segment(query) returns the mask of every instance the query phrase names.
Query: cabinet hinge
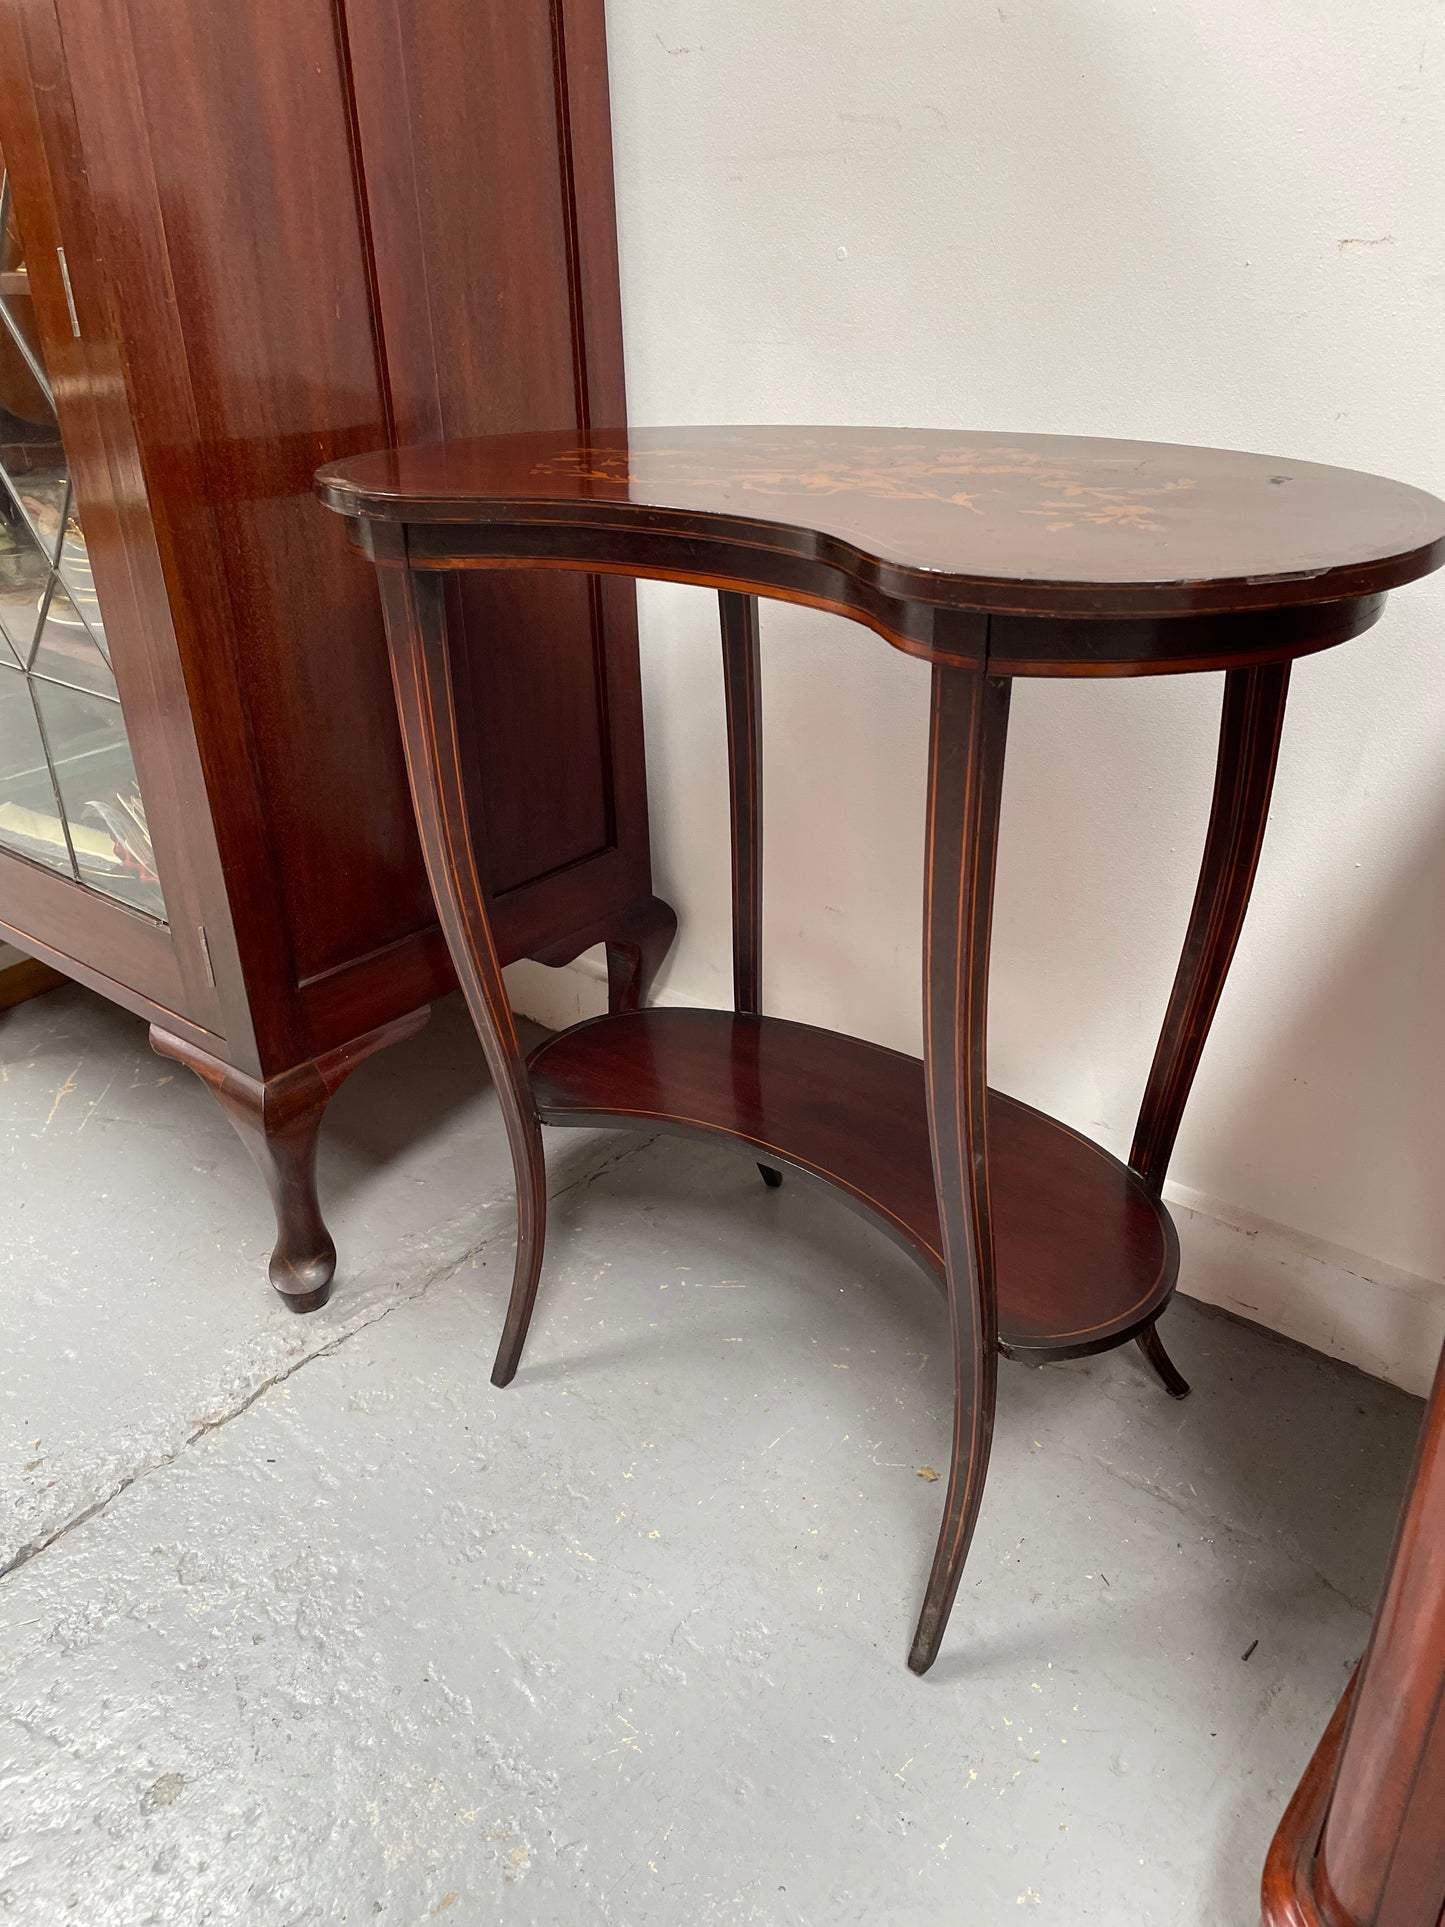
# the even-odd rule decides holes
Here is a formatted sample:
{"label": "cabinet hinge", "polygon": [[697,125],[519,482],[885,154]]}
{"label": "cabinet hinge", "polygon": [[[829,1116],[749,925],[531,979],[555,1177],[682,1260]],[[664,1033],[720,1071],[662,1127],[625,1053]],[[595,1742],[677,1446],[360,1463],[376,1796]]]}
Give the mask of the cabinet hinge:
{"label": "cabinet hinge", "polygon": [[81,329],[76,308],[64,246],[57,245],[56,251],[73,335],[78,340],[81,336]]}
{"label": "cabinet hinge", "polygon": [[198,925],[197,930],[201,954],[207,980],[211,988],[216,988],[216,978],[207,935],[204,925]]}

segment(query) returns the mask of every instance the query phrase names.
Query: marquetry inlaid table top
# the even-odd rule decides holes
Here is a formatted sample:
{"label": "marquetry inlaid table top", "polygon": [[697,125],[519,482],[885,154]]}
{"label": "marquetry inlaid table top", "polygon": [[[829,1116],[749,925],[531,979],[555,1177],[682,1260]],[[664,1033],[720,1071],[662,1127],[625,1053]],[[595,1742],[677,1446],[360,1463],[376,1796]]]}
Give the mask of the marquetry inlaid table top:
{"label": "marquetry inlaid table top", "polygon": [[1236,611],[1370,596],[1426,573],[1445,559],[1445,505],[1420,489],[1360,472],[1264,455],[1180,445],[1003,432],[872,428],[709,426],[531,434],[385,451],[335,464],[320,478],[328,504],[353,516],[422,522],[485,521],[678,534],[723,523],[761,549],[826,561],[891,597],[983,611],[1129,616]]}

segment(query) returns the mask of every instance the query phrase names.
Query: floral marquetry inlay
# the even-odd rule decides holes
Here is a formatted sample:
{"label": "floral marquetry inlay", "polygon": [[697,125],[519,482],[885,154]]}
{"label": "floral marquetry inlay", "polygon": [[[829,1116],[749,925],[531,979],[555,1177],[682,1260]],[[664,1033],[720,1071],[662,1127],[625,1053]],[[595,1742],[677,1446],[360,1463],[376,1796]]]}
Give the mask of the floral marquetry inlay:
{"label": "floral marquetry inlay", "polygon": [[1416,488],[1347,470],[1243,451],[1018,431],[732,424],[552,431],[404,448],[352,459],[322,473],[325,499],[350,517],[400,521],[428,533],[409,538],[432,558],[447,552],[447,528],[474,527],[471,546],[499,565],[555,553],[575,567],[591,557],[620,574],[631,560],[670,576],[698,570],[710,580],[861,611],[874,626],[906,604],[997,614],[1132,618],[1355,602],[1423,574],[1445,555],[1442,504]]}
{"label": "floral marquetry inlay", "polygon": [[[743,456],[730,467],[729,483],[747,492],[766,496],[863,495],[877,499],[942,503],[979,515],[1001,509],[1042,519],[1046,532],[1061,533],[1080,525],[1161,533],[1165,525],[1157,519],[1158,500],[1196,487],[1191,477],[1110,485],[1087,480],[1081,467],[1017,446],[944,446],[892,442],[851,447],[846,453],[782,442],[761,446],[750,437]],[[533,465],[533,478],[589,482],[619,489],[716,485],[718,451],[680,446],[637,449],[577,447]],[[1019,484],[1038,493],[1037,501],[1021,500]]]}

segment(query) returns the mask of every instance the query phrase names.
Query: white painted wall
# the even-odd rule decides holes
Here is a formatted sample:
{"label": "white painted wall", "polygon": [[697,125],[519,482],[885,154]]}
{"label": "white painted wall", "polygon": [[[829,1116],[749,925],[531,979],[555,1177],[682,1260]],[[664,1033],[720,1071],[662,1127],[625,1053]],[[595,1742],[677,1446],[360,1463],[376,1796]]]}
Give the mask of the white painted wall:
{"label": "white painted wall", "polygon": [[[903,0],[608,0],[630,402],[634,419],[963,425],[1206,442],[1375,469],[1445,493],[1445,11],[1439,0]],[[1183,1283],[1422,1391],[1445,1323],[1445,741],[1445,577],[1400,592],[1370,636],[1296,668],[1273,816],[1254,904],[1175,1159],[1186,1249]],[[1124,1151],[1178,952],[1207,811],[1220,690],[1214,678],[1016,686],[1001,859],[990,1035],[992,1080]],[[772,1010],[917,1050],[926,669],[840,620],[765,604],[766,998]],[[722,1005],[729,997],[725,766],[714,602],[699,590],[642,588],[656,877],[683,920],[663,997]],[[595,985],[522,966],[515,989],[521,1007],[556,1018],[596,998]]]}

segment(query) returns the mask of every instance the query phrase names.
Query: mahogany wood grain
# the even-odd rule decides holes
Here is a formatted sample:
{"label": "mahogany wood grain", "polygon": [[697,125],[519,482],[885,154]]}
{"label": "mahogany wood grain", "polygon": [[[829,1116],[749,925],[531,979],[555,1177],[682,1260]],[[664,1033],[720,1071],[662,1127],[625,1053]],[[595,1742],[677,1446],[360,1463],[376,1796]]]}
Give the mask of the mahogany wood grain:
{"label": "mahogany wood grain", "polygon": [[[733,855],[735,1012],[635,1011],[571,1028],[520,1065],[499,978],[473,992],[473,1012],[517,1118],[586,1126],[632,1122],[732,1139],[828,1183],[890,1230],[946,1285],[953,1342],[955,1421],[942,1528],[909,1663],[923,1672],[938,1652],[983,1496],[1000,1348],[1036,1358],[1087,1354],[1136,1337],[1171,1395],[1188,1393],[1153,1328],[1177,1276],[1178,1243],[1159,1193],[1180,1115],[1239,931],[1262,835],[1290,660],[1358,633],[1378,617],[1384,591],[1445,561],[1445,503],[1380,478],[1227,452],[1062,438],[887,430],[696,428],[604,433],[594,428],[389,451],[322,469],[317,487],[385,577],[397,686],[431,678],[432,744],[412,717],[412,777],[437,893],[452,892],[447,934],[459,963],[493,944],[485,892],[467,885],[471,852],[438,832],[465,762],[454,701],[435,694],[455,577],[522,566],[672,579],[714,587],[722,597]],[[1063,1126],[986,1091],[984,1052],[991,901],[1010,676],[1154,674],[1206,666],[1229,671],[1214,808],[1190,931],[1142,1111],[1133,1172]],[[759,593],[844,613],[933,665],[925,882],[925,1062],[760,1014],[760,790],[755,602]],[[535,1256],[514,1287],[498,1378],[515,1369],[540,1256],[541,1202],[522,1197],[521,1224]],[[522,1186],[540,1161],[530,1134],[516,1160]]]}
{"label": "mahogany wood grain", "polygon": [[1156,1325],[1151,1325],[1137,1335],[1137,1343],[1144,1357],[1154,1371],[1169,1396],[1181,1400],[1190,1395],[1191,1387],[1168,1353],[1159,1335]]}
{"label": "mahogany wood grain", "polygon": [[675,939],[678,918],[670,905],[660,898],[651,897],[624,910],[609,910],[603,920],[593,919],[546,944],[521,953],[500,941],[497,916],[493,916],[492,925],[504,963],[523,953],[550,967],[562,967],[599,943],[605,946],[610,1010],[616,1014],[644,1006],[655,978]]}
{"label": "mahogany wood grain", "polygon": [[1326,1921],[1319,1910],[1314,1890],[1317,1851],[1339,1755],[1339,1751],[1357,1679],[1356,1673],[1342,1695],[1271,1842],[1262,1877],[1262,1927],[1341,1927],[1340,1923]]}
{"label": "mahogany wood grain", "polygon": [[[119,980],[130,1007],[187,1021],[212,1034],[233,1022],[243,1052],[247,1037],[232,972],[207,969],[200,928],[212,931],[227,963],[226,900],[215,843],[205,816],[192,819],[201,768],[168,612],[153,607],[155,544],[142,486],[138,486],[137,438],[111,326],[109,285],[98,264],[97,217],[88,186],[67,53],[54,0],[4,0],[0,7],[0,131],[16,214],[26,241],[29,286],[96,589],[103,603],[109,646],[167,893],[171,924],[164,928],[9,853],[0,854],[0,910],[23,944],[74,960],[74,975],[98,988]],[[79,334],[73,330],[56,249],[64,245]]]}
{"label": "mahogany wood grain", "polygon": [[[1285,711],[1291,665],[1285,662],[1232,670],[1226,674],[1214,793],[1201,870],[1181,957],[1140,1110],[1129,1163],[1157,1196],[1162,1190],[1185,1107],[1242,928],[1262,848]],[[1139,1336],[1140,1349],[1172,1397],[1184,1398],[1191,1389],[1168,1355],[1156,1329]]]}
{"label": "mahogany wood grain", "polygon": [[991,1446],[996,1395],[999,1314],[989,1160],[986,1064],[987,991],[994,878],[1011,684],[1006,680],[941,665],[933,670],[924,865],[924,1061],[929,1129],[952,1342],[954,1377],[954,1421],[942,1526],[909,1661],[915,1673],[928,1671],[939,1651],[981,1505]]}
{"label": "mahogany wood grain", "polygon": [[666,901],[653,897],[630,912],[620,913],[609,920],[609,933],[605,942],[609,989],[609,1009],[614,1015],[636,1010],[646,1005],[652,984],[676,937],[677,915]]}
{"label": "mahogany wood grain", "polygon": [[[923,1064],[915,1058],[854,1038],[788,1020],[717,1011],[662,1008],[635,1015],[594,1019],[543,1042],[528,1059],[534,1101],[544,1123],[591,1128],[630,1123],[665,1132],[727,1139],[828,1184],[899,1244],[941,1288],[946,1278],[931,1155]],[[1177,1244],[1167,1212],[1117,1159],[1067,1127],[998,1092],[989,1093],[989,1159],[998,1285],[1000,1350],[1031,1361],[1091,1355],[1133,1337],[1166,1303],[1177,1273]]]}
{"label": "mahogany wood grain", "polygon": [[409,571],[400,554],[379,562],[378,574],[408,773],[428,875],[457,975],[484,1049],[504,1121],[517,1186],[518,1228],[512,1290],[492,1382],[501,1387],[514,1377],[531,1316],[543,1257],[546,1215],[546,1175],[539,1126],[499,960],[487,916],[486,897],[473,836],[473,819],[464,793],[443,582]]}
{"label": "mahogany wood grain", "polygon": [[758,1014],[761,1009],[762,870],[761,866],[762,768],[760,670],[757,598],[724,592],[719,596],[724,678],[724,704],[729,768],[734,1010]]}
{"label": "mahogany wood grain", "polygon": [[1445,1555],[1445,1359],[1442,1354],[1368,1647],[1276,1831],[1263,1873],[1263,1927],[1436,1927],[1445,1917]]}
{"label": "mahogany wood grain", "polygon": [[0,966],[0,1011],[10,1009],[55,989],[62,988],[70,982],[62,973],[37,959],[26,957],[15,963]]}
{"label": "mahogany wood grain", "polygon": [[[550,534],[552,554],[584,562],[593,536],[630,535],[641,554],[679,540],[691,543],[691,580],[707,579],[714,561],[755,555],[806,561],[899,602],[1037,617],[1085,616],[1102,621],[1331,604],[1368,597],[1428,572],[1445,560],[1445,505],[1421,490],[1353,471],[1236,452],[1086,438],[951,431],[762,426],[665,428],[533,434],[383,451],[331,468],[322,479],[331,505],[350,515]],[[1093,674],[1108,659],[1095,648],[1105,630],[1078,629]],[[1033,665],[1046,672],[1076,660],[1073,648]]]}
{"label": "mahogany wood grain", "polygon": [[[446,992],[455,981],[427,884],[407,789],[375,586],[311,491],[314,465],[408,434],[461,435],[626,419],[602,0],[246,0],[0,0],[0,133],[29,257],[29,281],[170,913],[168,928],[0,851],[0,918],[18,942],[262,1086],[295,1073]],[[496,943],[505,962],[555,946],[584,922],[617,945],[620,976],[636,995],[665,953],[671,914],[652,897],[633,586],[629,582],[511,577],[454,587],[473,624],[455,682],[466,700],[471,787]],[[73,330],[57,247],[65,248],[78,331]]]}
{"label": "mahogany wood grain", "polygon": [[149,1040],[157,1054],[184,1064],[208,1085],[256,1163],[271,1195],[278,1235],[269,1263],[270,1282],[289,1308],[301,1313],[319,1308],[329,1296],[336,1267],[336,1249],[321,1212],[316,1189],[317,1137],[327,1103],[349,1074],[370,1055],[421,1030],[431,1011],[426,1005],[311,1061],[270,1079],[256,1079],[153,1024]]}
{"label": "mahogany wood grain", "polygon": [[[150,1020],[160,1014],[186,1023],[193,1005],[170,932],[163,926],[119,903],[96,898],[53,870],[8,853],[0,857],[0,938],[47,960],[73,978]],[[220,1039],[196,1025],[197,1032]]]}
{"label": "mahogany wood grain", "polygon": [[[642,543],[630,528],[585,530],[559,543],[558,531],[542,523],[511,526],[449,522],[424,522],[408,527],[408,550],[413,567],[452,570],[511,570],[521,566],[673,581],[790,601],[862,622],[901,650],[932,662],[977,666],[976,645],[981,634],[976,618],[891,597],[870,580],[858,580],[832,561],[805,553],[774,552],[756,544],[706,539],[700,534],[650,533]],[[365,553],[364,517],[349,521],[353,543]],[[1143,673],[1136,666],[1119,673]]]}
{"label": "mahogany wood grain", "polygon": [[[193,0],[60,0],[86,174],[99,201],[111,321],[131,402],[168,626],[173,628],[205,776],[192,810],[216,828],[230,909],[212,952],[235,945],[253,1049],[241,1068],[269,1077],[343,1041],[314,1032],[297,983],[426,926],[430,917],[402,775],[374,593],[307,513],[305,477],[319,442],[344,453],[385,427],[331,0],[217,9]],[[296,193],[301,155],[307,192]]]}
{"label": "mahogany wood grain", "polygon": [[[602,0],[346,0],[344,14],[393,428],[379,439],[454,438],[566,423],[577,434],[602,406],[614,420],[625,414]],[[639,904],[651,895],[633,584],[511,574],[454,582],[448,603],[469,797],[487,853],[486,886],[494,900],[567,869],[572,911],[590,888],[606,907]]]}
{"label": "mahogany wood grain", "polygon": [[1122,618],[1080,623],[1075,617],[1031,618],[996,613],[990,621],[990,670],[995,674],[1087,677],[1226,670],[1311,655],[1365,633],[1381,616],[1387,599],[1380,593],[1329,603],[1258,608],[1194,615]]}
{"label": "mahogany wood grain", "polygon": [[1326,1913],[1351,1927],[1434,1927],[1445,1909],[1445,1360],[1442,1354],[1422,1431],[1389,1570],[1354,1694],[1321,1838],[1316,1886]]}
{"label": "mahogany wood grain", "polygon": [[[260,707],[251,730],[219,716],[207,753],[213,767],[208,798],[199,812],[193,797],[186,805],[187,837],[211,818],[213,796],[236,816],[255,792],[252,754],[263,759],[263,809],[248,828],[236,823],[227,839],[258,850],[282,843],[295,870],[294,902],[299,923],[283,935],[279,925],[267,936],[264,903],[283,903],[288,885],[267,889],[260,860],[229,864],[231,884],[258,879],[258,901],[247,904],[236,941],[250,948],[239,1005],[227,1020],[239,1032],[262,996],[265,959],[278,956],[283,967],[274,978],[275,1001],[282,1010],[295,1008],[297,987],[326,983],[326,995],[299,1001],[314,1010],[316,1022],[282,1037],[273,1021],[259,1055],[269,1064],[283,1063],[317,1039],[316,1030],[335,1021],[355,1025],[367,1016],[356,997],[338,996],[331,981],[352,955],[373,996],[380,987],[371,959],[398,943],[368,908],[357,881],[374,873],[387,848],[375,813],[388,807],[402,844],[413,851],[409,881],[382,874],[373,906],[420,942],[432,973],[431,991],[447,987],[445,958],[423,928],[431,920],[400,777],[382,653],[379,646],[330,692],[325,742],[343,756],[346,765],[329,774],[313,740],[299,752],[284,745],[273,753],[274,721],[283,715],[289,676],[302,658],[300,626],[314,608],[332,645],[339,626],[380,636],[367,585],[336,551],[325,560],[326,527],[307,506],[306,488],[320,433],[351,432],[369,440],[391,431],[385,396],[377,388],[368,290],[371,280],[357,243],[357,185],[351,174],[347,64],[337,65],[332,6],[311,0],[286,11],[285,32],[274,31],[264,5],[223,14],[180,0],[138,12],[126,1],[101,20],[92,10],[67,19],[67,45],[77,73],[84,150],[63,171],[65,178],[96,183],[110,205],[107,259],[111,285],[105,292],[117,338],[106,380],[65,384],[77,396],[145,394],[137,417],[165,446],[168,465],[151,481],[150,502],[173,581],[152,584],[148,619],[161,636],[170,619],[169,601],[181,576],[192,588],[178,597],[183,615],[193,608],[204,623],[203,647],[211,651],[196,681],[213,707],[245,708],[244,671],[230,694],[218,647],[227,617],[227,597],[216,594],[216,576],[225,564],[224,548],[207,547],[207,530],[258,501],[266,513],[286,513],[290,501],[309,524],[306,540],[267,546],[265,567],[253,579],[265,595],[286,575],[285,657],[268,669],[253,647],[239,652],[252,675],[257,664],[282,698]],[[605,72],[584,26],[582,72],[567,79],[567,101],[586,118],[591,134],[556,125],[553,104],[559,80],[553,37],[565,37],[570,23],[544,2],[523,10],[545,27],[530,70],[541,78],[555,151],[549,156],[534,143],[526,152],[528,166],[552,176],[551,194],[568,199],[567,168],[578,164],[589,172],[589,207],[609,199],[608,150],[596,152],[587,144],[601,125],[595,96],[600,82],[605,108]],[[446,34],[436,8],[416,13],[413,54],[424,64],[416,77],[424,94],[434,90],[431,67],[455,72],[466,49],[456,26]],[[603,324],[590,352],[609,412],[620,403],[620,345]],[[271,283],[252,275],[238,291],[232,270],[244,269],[245,250],[236,245],[242,233],[264,231],[266,272],[283,291],[282,299],[270,299]],[[207,380],[208,355],[234,368],[266,366],[251,395],[229,392]],[[72,273],[82,314],[92,274],[91,250],[72,231],[67,236]],[[576,245],[592,250],[588,300],[602,293],[607,283],[610,217],[600,250],[579,229]],[[371,714],[383,733],[349,727],[337,704],[359,701],[368,674],[375,693]],[[426,199],[433,219],[462,224],[457,194],[429,179]],[[344,876],[338,906],[347,915],[373,918],[351,947],[342,924],[328,914],[327,896]],[[206,919],[218,976],[226,977],[230,939],[224,915]],[[514,186],[525,172],[511,130],[483,122],[475,133],[506,144]],[[562,337],[556,358],[570,381],[574,348],[566,334],[567,316],[577,304],[563,299]],[[304,207],[293,208],[297,146],[310,157],[304,171],[309,197]],[[85,341],[71,353],[101,354],[106,346],[105,330],[86,319]],[[305,806],[290,807],[288,787],[297,768],[312,785]],[[44,75],[47,108],[67,98],[65,74]],[[254,405],[272,410],[256,435],[234,412]],[[49,10],[35,0],[11,0],[28,27]],[[625,678],[607,694],[617,717],[629,715]],[[203,526],[171,535],[192,504],[200,505]],[[317,275],[313,228],[331,250],[326,271]],[[288,86],[283,73],[286,60],[300,60],[305,86]],[[94,553],[104,502],[85,510]],[[334,346],[348,328],[358,353],[353,366]],[[282,838],[265,820],[267,810],[280,816],[295,834]],[[354,414],[370,382],[378,412]],[[310,800],[318,795],[327,799],[331,817],[320,822]],[[275,564],[281,552],[294,557],[295,581]],[[164,112],[153,111],[154,89],[160,86],[171,104]],[[233,768],[214,770],[215,761],[233,749],[238,758]],[[607,386],[608,340],[616,345],[614,379]],[[325,573],[338,565],[346,582],[329,589]],[[132,730],[147,727],[147,705],[138,704]],[[182,73],[171,74],[177,45],[187,50]],[[299,493],[283,470],[300,459]],[[399,142],[409,131],[394,113],[389,122]],[[244,623],[256,630],[255,603],[243,607]],[[308,849],[321,852],[321,868],[307,869]],[[337,418],[337,394],[352,413],[345,423]],[[146,793],[160,799],[163,787],[150,775]],[[131,476],[127,499],[146,505]],[[307,937],[306,918],[318,922],[319,942]],[[164,292],[177,284],[184,290],[181,305]],[[108,611],[116,603],[115,587],[104,584]],[[388,754],[396,774],[389,786],[383,779]],[[161,810],[157,841],[168,835],[165,810]],[[285,976],[288,945],[294,957],[294,978]],[[296,419],[288,425],[274,414],[289,407]],[[518,80],[489,70],[494,85]],[[196,477],[208,462],[214,464],[203,486]],[[180,515],[168,514],[173,484]],[[347,789],[359,780],[370,787],[354,796]],[[507,850],[515,879],[524,869]],[[345,293],[338,305],[328,290],[334,285]],[[215,90],[219,104],[212,111],[206,90]],[[150,305],[149,290],[159,291],[160,307]],[[404,911],[408,887],[416,914]],[[351,10],[360,17],[368,11],[365,0]],[[86,450],[77,446],[76,465],[83,466]],[[32,69],[39,80],[38,55],[30,53]],[[167,867],[168,884],[178,867],[174,858]],[[237,193],[247,196],[244,209],[234,205]],[[591,0],[579,0],[577,11],[589,10]],[[399,966],[411,970],[411,958],[398,959]],[[357,623],[344,613],[354,604]],[[354,854],[346,839],[360,840]],[[12,71],[24,75],[23,58]],[[326,215],[316,211],[330,197]],[[250,1048],[238,1035],[236,1049]],[[452,256],[468,252],[452,244]]]}
{"label": "mahogany wood grain", "polygon": [[1258,866],[1281,738],[1290,669],[1287,663],[1233,671],[1226,676],[1213,799],[1200,874],[1180,960],[1138,1118],[1128,1163],[1156,1193],[1162,1189],[1184,1110],[1241,931]]}
{"label": "mahogany wood grain", "polygon": [[[722,592],[719,597],[723,657],[725,722],[728,753],[734,1003],[735,1012],[761,1013],[762,933],[762,757],[761,678],[757,597]],[[773,1166],[760,1162],[759,1173],[770,1190],[781,1187],[781,1173]]]}

